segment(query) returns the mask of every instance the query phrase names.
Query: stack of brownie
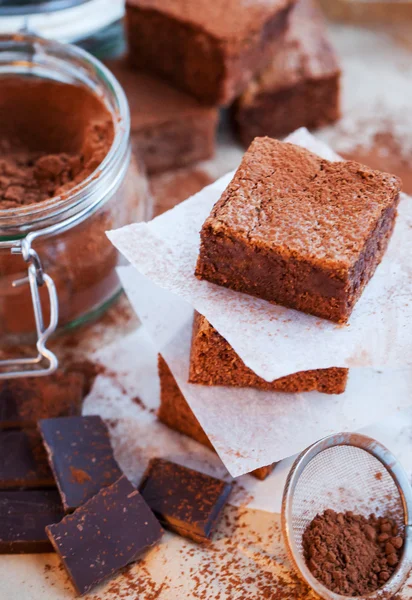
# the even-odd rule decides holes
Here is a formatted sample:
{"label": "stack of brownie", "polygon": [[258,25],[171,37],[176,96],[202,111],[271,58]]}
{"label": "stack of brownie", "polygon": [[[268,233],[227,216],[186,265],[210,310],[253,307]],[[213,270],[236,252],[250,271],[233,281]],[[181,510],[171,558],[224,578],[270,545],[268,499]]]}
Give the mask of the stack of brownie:
{"label": "stack of brownie", "polygon": [[339,66],[333,49],[327,38],[324,20],[315,0],[198,0],[194,3],[183,0],[126,0],[126,29],[128,44],[128,57],[107,63],[126,90],[131,110],[132,141],[145,162],[150,174],[176,169],[212,157],[214,150],[216,129],[219,107],[230,107],[236,129],[242,142],[247,146],[256,135],[283,136],[301,126],[316,127],[335,121],[339,115]]}
{"label": "stack of brownie", "polygon": [[[198,278],[290,308],[341,324],[347,322],[355,305],[385,254],[395,223],[401,187],[401,181],[395,176],[373,170],[354,162],[330,162],[301,147],[269,138],[255,138],[234,177],[202,227],[200,250],[195,274]],[[345,391],[348,369],[338,367],[301,372],[270,382],[263,380],[247,367],[229,344],[202,315],[195,314],[188,381],[195,384],[252,387],[268,391],[299,392],[316,391],[329,394],[339,394]],[[161,383],[161,405],[158,418],[170,427],[214,448],[189,407],[164,359],[159,356],[159,371]],[[261,478],[270,473],[273,464],[254,474]]]}
{"label": "stack of brownie", "polygon": [[160,458],[152,459],[137,490],[122,472],[114,456],[107,426],[99,416],[79,416],[85,389],[84,376],[77,372],[67,373],[59,372],[51,377],[6,381],[0,389],[0,554],[57,552],[77,592],[82,595],[138,558],[161,540],[163,527],[198,543],[209,542],[231,492],[232,484]]}

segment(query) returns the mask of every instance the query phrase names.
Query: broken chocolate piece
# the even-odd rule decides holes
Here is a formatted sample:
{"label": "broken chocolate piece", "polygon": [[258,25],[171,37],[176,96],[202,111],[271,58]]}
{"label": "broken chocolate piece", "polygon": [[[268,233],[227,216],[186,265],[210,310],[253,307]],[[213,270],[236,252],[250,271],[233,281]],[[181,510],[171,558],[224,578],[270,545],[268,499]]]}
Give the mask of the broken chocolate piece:
{"label": "broken chocolate piece", "polygon": [[48,377],[13,379],[6,380],[0,384],[0,429],[35,427],[39,419],[77,415],[80,414],[81,406],[84,393],[85,379],[83,374],[75,372],[65,373],[60,371]]}
{"label": "broken chocolate piece", "polygon": [[54,551],[45,531],[46,526],[60,521],[64,514],[58,490],[21,490],[19,491],[0,491],[0,554],[37,553]]}
{"label": "broken chocolate piece", "polygon": [[0,489],[55,487],[56,484],[48,463],[47,456],[43,446],[41,438],[36,430],[26,431],[4,431],[0,432]]}
{"label": "broken chocolate piece", "polygon": [[210,538],[222,510],[226,503],[232,488],[232,484],[163,459],[152,459],[140,485],[140,492],[162,525],[183,536],[198,542],[204,542]]}
{"label": "broken chocolate piece", "polygon": [[131,484],[126,477],[122,477],[112,485],[103,489],[83,506],[57,524],[46,527],[47,534],[56,551],[60,556],[78,593],[84,594],[123,567],[136,560],[139,556],[157,543],[162,535],[162,530],[157,520],[138,491]]}
{"label": "broken chocolate piece", "polygon": [[107,427],[99,416],[86,416],[43,420],[39,422],[39,426],[49,458],[50,463],[66,511],[72,511],[83,504],[103,488],[112,484],[122,475],[121,471],[114,457]]}

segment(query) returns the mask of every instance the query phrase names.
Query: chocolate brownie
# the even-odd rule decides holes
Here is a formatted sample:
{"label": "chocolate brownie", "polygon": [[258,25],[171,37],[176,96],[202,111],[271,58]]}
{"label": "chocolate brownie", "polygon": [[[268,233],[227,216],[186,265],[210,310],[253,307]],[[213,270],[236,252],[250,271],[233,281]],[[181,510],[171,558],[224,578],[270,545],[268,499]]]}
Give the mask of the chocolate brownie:
{"label": "chocolate brownie", "polygon": [[348,369],[342,368],[334,368],[305,371],[283,377],[272,382],[268,382],[258,376],[250,369],[244,363],[229,344],[213,327],[204,316],[196,313],[193,326],[189,382],[206,385],[215,385],[245,387],[251,387],[269,391],[300,392],[317,391],[330,394],[339,394],[345,391],[348,375]]}
{"label": "chocolate brownie", "polygon": [[133,147],[144,162],[147,170],[151,174],[177,168],[211,158],[215,149],[215,136],[218,118],[218,109],[203,106],[191,96],[177,90],[154,76],[133,70],[124,58],[106,63],[124,88],[129,102],[131,117],[131,135]]}
{"label": "chocolate brownie", "polygon": [[234,177],[202,227],[200,252],[196,270],[197,277],[220,285],[323,318],[342,323],[347,321],[354,306],[384,255],[395,224],[401,186],[401,181],[395,176],[370,169],[355,162],[329,162],[303,148],[269,138],[255,138]]}
{"label": "chocolate brownie", "polygon": [[[202,428],[196,417],[186,401],[182,393],[167,364],[160,354],[158,357],[158,368],[160,380],[161,392],[161,400],[157,415],[159,420],[170,428],[183,434],[191,438],[214,451],[214,447]],[[250,474],[259,479],[264,480],[272,472],[277,463],[272,464],[252,471]]]}
{"label": "chocolate brownie", "polygon": [[280,46],[282,34],[286,27],[288,14],[294,0],[176,0],[126,0],[126,28],[128,40],[130,61],[136,68],[156,73],[208,104],[229,104],[243,91],[248,82],[268,64],[276,48]]}
{"label": "chocolate brownie", "polygon": [[322,13],[315,0],[298,0],[290,14],[289,24],[282,49],[276,52],[269,66],[256,78],[251,82],[236,103],[234,109],[234,117],[241,141],[247,147],[256,136],[282,137],[302,126],[309,128],[316,128],[336,121],[339,117],[340,70],[336,54],[327,36],[326,27]]}

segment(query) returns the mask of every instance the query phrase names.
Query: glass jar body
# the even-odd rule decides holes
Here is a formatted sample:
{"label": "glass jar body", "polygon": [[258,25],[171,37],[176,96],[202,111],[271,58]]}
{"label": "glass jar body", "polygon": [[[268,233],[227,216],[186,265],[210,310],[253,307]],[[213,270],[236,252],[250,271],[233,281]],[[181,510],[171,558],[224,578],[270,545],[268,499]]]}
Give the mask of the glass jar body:
{"label": "glass jar body", "polygon": [[[125,176],[118,189],[82,221],[53,235],[37,239],[33,244],[33,248],[39,256],[44,270],[53,280],[57,289],[59,308],[59,330],[84,323],[98,316],[107,308],[120,292],[120,285],[115,269],[121,261],[120,255],[109,241],[105,232],[132,222],[147,219],[150,213],[150,198],[146,177],[141,166],[132,158],[126,171]],[[13,282],[20,280],[27,276],[27,266],[20,254],[12,255],[9,248],[0,249],[0,339],[8,344],[29,343],[33,341],[35,332],[35,323],[30,289],[28,285],[14,287]],[[44,320],[48,322],[50,309],[48,292],[45,288],[40,288],[40,295],[44,312]]]}
{"label": "glass jar body", "polygon": [[[33,342],[39,337],[39,327],[34,318],[33,292],[26,281],[28,273],[28,246],[39,256],[42,270],[52,279],[57,290],[59,329],[70,327],[86,321],[100,313],[119,294],[120,286],[116,273],[119,255],[106,236],[108,230],[151,217],[151,200],[143,166],[130,155],[130,120],[128,106],[123,90],[110,72],[97,60],[79,48],[28,35],[19,34],[15,36],[0,36],[0,101],[2,92],[1,83],[2,77],[17,77],[23,89],[18,98],[26,98],[27,84],[35,79],[51,80],[81,88],[102,103],[114,129],[113,140],[103,159],[82,181],[60,195],[43,201],[8,209],[0,207],[0,348],[6,345]],[[43,310],[44,323],[47,324],[50,310],[47,286],[41,284],[41,276],[38,290]],[[69,120],[62,129],[64,140],[76,134]],[[27,119],[39,119],[30,112],[31,103],[28,99]],[[67,111],[71,118],[77,112],[69,102]],[[44,122],[37,120],[47,130],[48,112]],[[12,105],[8,112],[10,119],[14,118]],[[66,93],[63,97],[63,106],[67,106]]]}

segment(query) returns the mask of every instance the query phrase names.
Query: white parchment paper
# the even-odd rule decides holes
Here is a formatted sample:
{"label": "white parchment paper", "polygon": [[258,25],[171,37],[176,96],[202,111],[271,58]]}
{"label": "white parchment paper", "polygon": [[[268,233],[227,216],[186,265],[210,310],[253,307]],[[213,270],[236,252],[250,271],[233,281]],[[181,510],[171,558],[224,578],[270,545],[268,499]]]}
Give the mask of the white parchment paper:
{"label": "white parchment paper", "polygon": [[379,371],[368,368],[351,370],[347,388],[344,394],[328,395],[315,392],[300,394],[265,392],[254,389],[196,385],[187,383],[189,367],[193,308],[180,298],[157,286],[131,266],[118,269],[123,286],[130,300],[155,346],[164,356],[183,394],[231,475],[238,476],[297,453],[321,437],[340,431],[356,431],[382,419],[412,404],[412,369],[403,369]]}
{"label": "white parchment paper", "polygon": [[[199,247],[199,232],[212,207],[234,176],[230,173],[185,202],[150,222],[131,225],[107,234],[114,244],[139,271],[157,285],[183,299],[205,316],[232,346],[248,367],[268,381],[303,370],[332,367],[354,367],[395,368],[412,366],[412,203],[409,197],[403,196],[400,203],[398,220],[388,251],[355,308],[348,325],[342,326],[215,285],[195,278],[194,273]],[[306,147],[329,159],[336,157],[328,147],[316,140],[305,130],[299,130],[289,139]]]}

